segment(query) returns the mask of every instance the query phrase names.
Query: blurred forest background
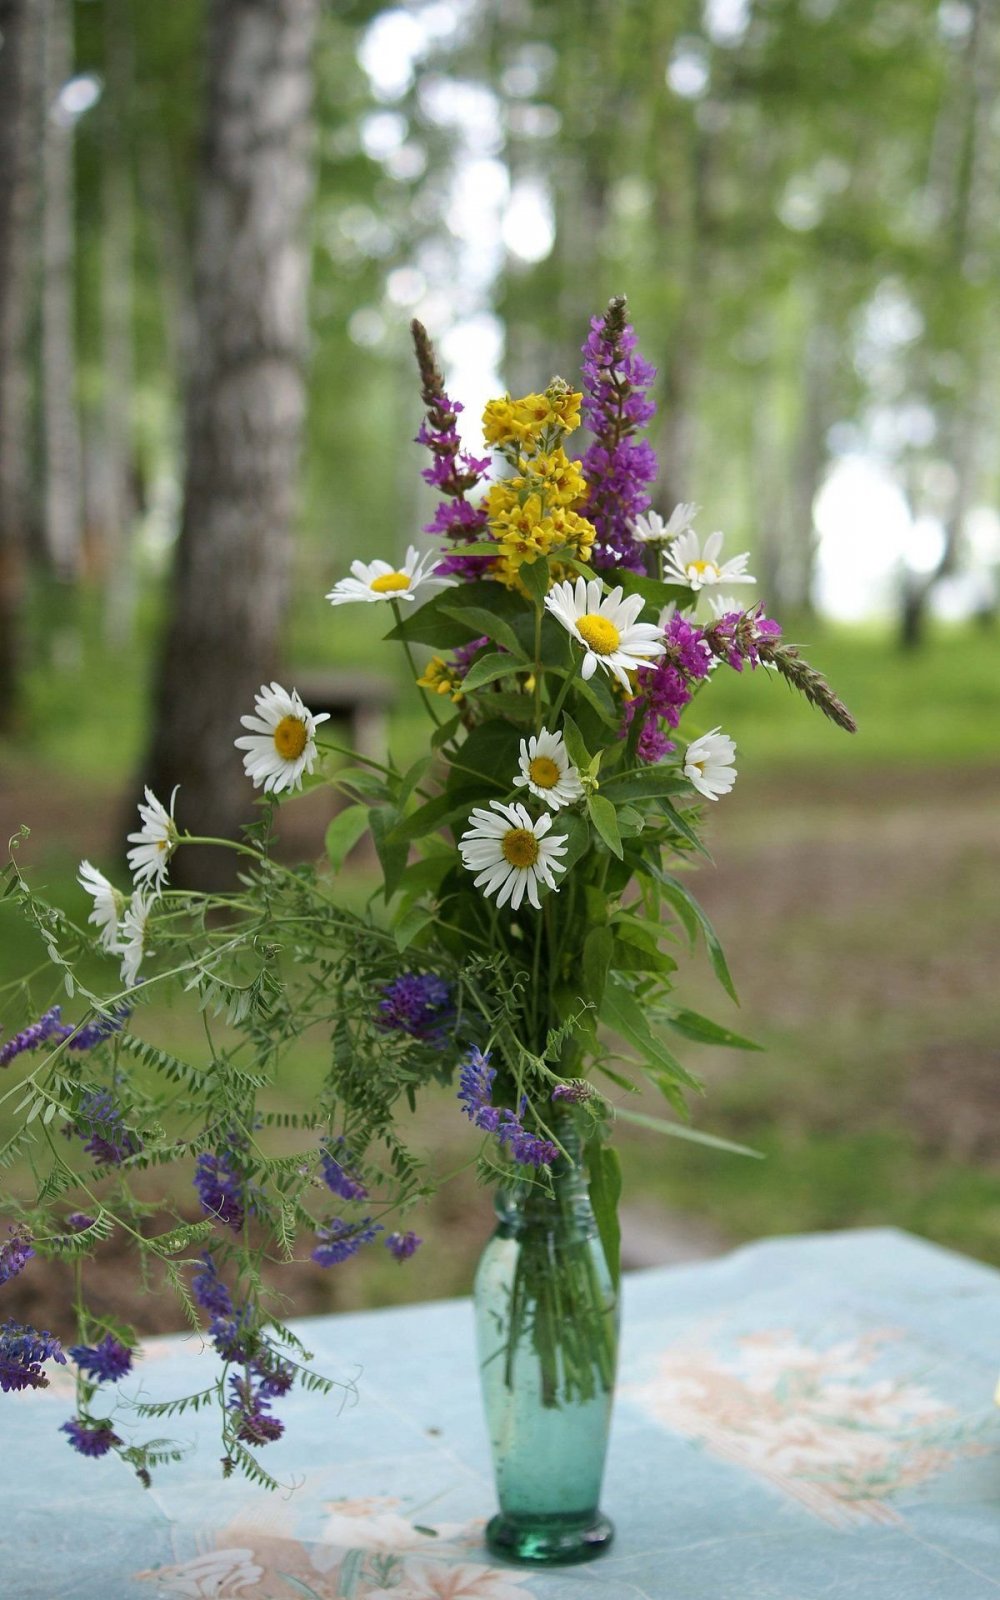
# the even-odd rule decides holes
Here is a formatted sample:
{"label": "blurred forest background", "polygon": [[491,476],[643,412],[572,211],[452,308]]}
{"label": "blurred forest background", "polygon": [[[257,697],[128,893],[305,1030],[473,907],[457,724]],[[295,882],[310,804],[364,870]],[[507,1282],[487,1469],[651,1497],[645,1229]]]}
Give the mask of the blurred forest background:
{"label": "blurred forest background", "polygon": [[[436,340],[472,446],[485,397],[575,375],[589,316],[625,291],[642,350],[658,367],[659,511],[695,499],[734,553],[749,548],[759,593],[856,712],[862,731],[850,742],[761,673],[715,685],[717,716],[739,745],[740,782],[711,820],[717,864],[696,886],[725,943],[743,1000],[736,1014],[695,958],[684,976],[694,1004],[762,1041],[766,1055],[734,1058],[695,1046],[710,1089],[696,1123],[755,1145],[764,1163],[631,1137],[627,1229],[632,1262],[681,1257],[767,1232],[893,1223],[989,1258],[1000,1240],[997,945],[1000,484],[1000,11],[987,0],[371,0],[0,0],[0,837],[31,826],[18,858],[40,887],[82,916],[74,875],[82,854],[117,873],[139,783],[181,788],[180,821],[198,832],[234,829],[250,799],[231,738],[261,679],[336,673],[386,698],[394,750],[416,751],[425,735],[414,693],[362,609],[331,612],[322,595],[355,557],[401,554],[431,510],[413,439],[421,413],[406,324],[418,315]],[[420,1275],[352,1262],[333,1283],[304,1272],[298,1309],[464,1290],[487,1223],[482,1196],[462,1178],[434,1203]],[[0,985],[36,967],[40,956],[0,905]],[[452,1110],[428,1112],[426,1141],[443,1167],[471,1154]],[[319,852],[327,815],[307,801],[291,847]],[[145,1009],[143,1029],[191,1033],[193,1019]],[[25,996],[9,989],[0,1004],[4,1032],[22,1024]],[[309,1103],[309,1050],[288,1096]],[[344,874],[359,899],[369,883],[363,858]]]}

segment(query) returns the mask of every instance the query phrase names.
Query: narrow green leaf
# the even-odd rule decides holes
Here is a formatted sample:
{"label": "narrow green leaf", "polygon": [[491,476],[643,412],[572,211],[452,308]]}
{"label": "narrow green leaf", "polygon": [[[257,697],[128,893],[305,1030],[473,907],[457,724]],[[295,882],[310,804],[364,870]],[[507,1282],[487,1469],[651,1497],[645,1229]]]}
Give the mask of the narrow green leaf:
{"label": "narrow green leaf", "polygon": [[676,1124],[619,1106],[616,1110],[616,1117],[634,1125],[711,1148],[756,1159],[763,1159],[763,1154],[751,1148],[680,1124]]}
{"label": "narrow green leaf", "polygon": [[402,915],[393,928],[393,932],[397,947],[403,953],[426,927],[434,921],[434,913],[426,908],[418,906],[410,906]]}
{"label": "narrow green leaf", "polygon": [[535,561],[522,563],[518,570],[518,574],[528,591],[536,606],[542,607],[549,585],[549,564],[546,557],[540,555]]}
{"label": "narrow green leaf", "polygon": [[642,1006],[629,988],[613,974],[609,977],[600,1011],[601,1019],[639,1052],[643,1059],[679,1083],[696,1090],[700,1087],[694,1077],[685,1070],[669,1050],[651,1031]]}
{"label": "narrow green leaf", "polygon": [[642,772],[634,772],[624,776],[609,778],[602,786],[602,793],[616,803],[661,797],[665,795],[682,792],[689,786],[680,778],[676,767],[652,766]]}
{"label": "narrow green leaf", "polygon": [[738,1003],[738,998],[720,942],[708,917],[683,883],[657,867],[655,874],[667,899],[671,902],[690,931],[689,917],[701,927],[712,964],[717,977],[732,999]]}
{"label": "narrow green leaf", "polygon": [[602,1001],[613,950],[614,940],[610,930],[605,925],[589,929],[584,941],[582,961],[583,986],[588,999],[598,1011]]}
{"label": "narrow green leaf", "polygon": [[620,1280],[620,1246],[621,1240],[618,1208],[622,1185],[621,1167],[617,1150],[594,1139],[587,1144],[585,1153],[589,1174],[589,1194],[610,1276],[616,1289]]}
{"label": "narrow green leaf", "polygon": [[384,896],[387,901],[395,891],[407,863],[409,844],[391,838],[394,828],[400,820],[398,811],[391,807],[373,808],[369,812],[369,824],[384,876]]}
{"label": "narrow green leaf", "polygon": [[327,855],[334,867],[339,871],[347,856],[368,828],[368,809],[361,805],[350,805],[333,818],[327,828],[325,836],[325,847]]}
{"label": "narrow green leaf", "polygon": [[590,764],[591,756],[578,727],[573,718],[565,712],[562,715],[562,724],[561,728],[566,749],[572,762],[578,769],[586,771]]}
{"label": "narrow green leaf", "polygon": [[596,830],[605,843],[620,860],[624,855],[614,805],[601,794],[588,795],[587,810]]}
{"label": "narrow green leaf", "polygon": [[403,818],[392,828],[389,840],[392,845],[406,844],[423,837],[451,819],[462,815],[467,807],[474,803],[476,796],[461,796],[456,790],[448,790],[426,802],[415,811]]}
{"label": "narrow green leaf", "polygon": [[764,1048],[755,1042],[690,1010],[682,1009],[668,1015],[663,1013],[663,1021],[670,1027],[686,1037],[700,1042],[751,1051],[760,1051]]}

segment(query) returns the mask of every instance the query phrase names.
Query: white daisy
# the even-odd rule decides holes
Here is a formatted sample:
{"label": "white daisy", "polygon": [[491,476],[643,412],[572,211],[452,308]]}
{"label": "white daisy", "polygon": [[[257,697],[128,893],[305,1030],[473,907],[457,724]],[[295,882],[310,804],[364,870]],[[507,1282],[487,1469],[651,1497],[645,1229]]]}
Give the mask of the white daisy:
{"label": "white daisy", "polygon": [[581,799],[584,791],[577,768],[570,763],[561,732],[553,733],[542,727],[538,735],[520,741],[520,772],[513,780],[516,787],[527,786],[531,792],[555,810]]}
{"label": "white daisy", "polygon": [[656,543],[665,542],[690,529],[692,522],[699,509],[695,503],[679,503],[674,509],[666,523],[657,512],[650,510],[644,515],[637,517],[632,525],[632,533],[641,543]]}
{"label": "white daisy", "polygon": [[80,862],[78,881],[83,889],[93,897],[94,906],[87,920],[98,927],[98,942],[106,951],[113,951],[117,945],[118,921],[125,904],[125,896],[111,884],[109,880],[86,859]]}
{"label": "white daisy", "polygon": [[735,762],[735,742],[718,727],[688,744],[684,762],[684,774],[702,795],[714,801],[733,788],[736,776]]}
{"label": "white daisy", "polygon": [[663,577],[666,581],[685,584],[696,592],[705,586],[723,583],[755,583],[756,579],[744,571],[750,554],[745,552],[720,565],[718,558],[722,548],[723,536],[722,532],[713,532],[706,540],[703,548],[697,533],[689,529],[678,537],[665,553]]}
{"label": "white daisy", "polygon": [[487,897],[496,894],[498,908],[509,902],[513,911],[518,909],[526,892],[532,906],[539,910],[538,883],[556,890],[554,874],[565,870],[564,864],[557,859],[567,848],[567,836],[546,837],[552,824],[552,817],[546,814],[534,822],[523,805],[490,801],[490,810],[474,807],[470,816],[471,828],[460,838],[458,847],[465,867],[476,873],[475,884]]}
{"label": "white daisy", "polygon": [[707,595],[708,604],[716,620],[735,612],[741,612],[745,609],[744,604],[730,595]]}
{"label": "white daisy", "polygon": [[388,562],[377,560],[365,564],[358,559],[351,564],[352,577],[340,580],[326,597],[334,606],[352,602],[413,601],[419,593],[424,599],[443,588],[453,586],[456,579],[434,576],[439,557],[438,552],[429,552],[421,556],[416,547],[409,546],[402,569],[393,568]]}
{"label": "white daisy", "polygon": [[316,758],[315,728],[329,717],[329,713],[312,714],[306,707],[295,689],[289,693],[277,681],[269,685],[264,684],[255,699],[255,715],[242,715],[241,724],[252,732],[235,739],[234,746],[247,752],[243,758],[245,772],[255,786],[276,793],[299,786],[304,772],[311,772]]}
{"label": "white daisy", "polygon": [[145,789],[145,804],[139,803],[138,810],[143,825],[141,830],[128,834],[128,841],[136,847],[128,851],[128,862],[136,886],[149,885],[155,892],[160,889],[166,876],[169,860],[179,844],[179,833],[173,817],[173,809],[178,786],[174,787],[168,812],[147,785]]}
{"label": "white daisy", "polygon": [[133,987],[137,981],[139,969],[144,955],[148,920],[156,897],[137,889],[133,894],[126,909],[121,923],[120,938],[115,948],[122,957],[121,978],[127,988]]}
{"label": "white daisy", "polygon": [[645,604],[641,596],[633,595],[624,600],[622,587],[617,587],[602,598],[602,582],[596,578],[588,581],[579,576],[574,583],[568,580],[553,586],[545,598],[546,607],[586,651],[581,671],[584,681],[592,677],[598,665],[613,675],[627,691],[631,688],[627,674],[666,652],[657,625],[636,621]]}

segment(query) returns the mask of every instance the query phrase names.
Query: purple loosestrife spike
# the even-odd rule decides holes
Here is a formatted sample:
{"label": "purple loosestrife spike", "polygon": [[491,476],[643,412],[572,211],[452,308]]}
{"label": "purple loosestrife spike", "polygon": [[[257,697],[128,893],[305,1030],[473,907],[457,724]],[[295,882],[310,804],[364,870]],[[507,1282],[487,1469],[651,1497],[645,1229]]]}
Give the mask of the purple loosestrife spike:
{"label": "purple loosestrife spike", "polygon": [[656,407],[643,394],[655,378],[655,370],[637,354],[635,333],[625,320],[625,298],[615,297],[603,318],[594,318],[583,351],[584,419],[596,437],[584,455],[582,467],[591,490],[580,511],[598,530],[591,561],[600,570],[629,570],[643,574],[646,565],[641,544],[632,533],[633,522],[651,504],[647,488],[657,474],[656,456],[648,442],[635,440],[632,435],[653,416]]}
{"label": "purple loosestrife spike", "polygon": [[66,1433],[72,1446],[82,1455],[94,1458],[102,1457],[115,1446],[121,1446],[123,1441],[113,1430],[111,1423],[107,1420],[96,1421],[74,1417],[62,1425],[60,1430]]}
{"label": "purple loosestrife spike", "polygon": [[97,1346],[71,1346],[67,1354],[75,1361],[81,1372],[97,1383],[117,1381],[131,1370],[133,1362],[132,1352],[111,1335],[107,1333]]}
{"label": "purple loosestrife spike", "polygon": [[663,634],[666,652],[653,666],[641,668],[636,675],[637,694],[624,707],[623,737],[638,717],[642,720],[636,748],[637,759],[646,764],[654,764],[675,748],[663,730],[662,723],[673,729],[678,726],[681,713],[692,697],[694,684],[707,678],[713,665],[713,651],[702,629],[675,615],[669,619]]}
{"label": "purple loosestrife spike", "polygon": [[24,1227],[10,1228],[11,1237],[0,1246],[0,1285],[10,1281],[22,1271],[28,1260],[36,1255],[32,1245],[31,1236]]}
{"label": "purple loosestrife spike", "polygon": [[384,1242],[386,1247],[398,1262],[402,1263],[411,1257],[423,1241],[420,1236],[411,1231],[395,1232],[387,1236]]}
{"label": "purple loosestrife spike", "polygon": [[66,1358],[59,1340],[46,1331],[39,1331],[31,1326],[10,1320],[0,1325],[0,1392],[14,1392],[29,1388],[42,1388],[48,1385],[48,1378],[42,1371],[42,1364],[50,1359],[65,1366]]}

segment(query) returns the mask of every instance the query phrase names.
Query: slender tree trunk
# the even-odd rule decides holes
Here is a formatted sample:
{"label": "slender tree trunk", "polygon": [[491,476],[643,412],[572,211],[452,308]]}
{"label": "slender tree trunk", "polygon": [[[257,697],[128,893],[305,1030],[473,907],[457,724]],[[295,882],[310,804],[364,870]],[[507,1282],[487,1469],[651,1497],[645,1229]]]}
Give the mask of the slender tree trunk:
{"label": "slender tree trunk", "polygon": [[73,72],[72,11],[68,0],[43,0],[46,115],[43,142],[42,277],[42,402],[44,461],[44,534],[46,555],[57,578],[73,583],[81,573],[82,454],[76,400],[73,141],[73,118],[59,106],[58,94]]}
{"label": "slender tree trunk", "polygon": [[130,632],[134,605],[134,573],[130,534],[133,518],[131,417],[133,364],[132,328],[133,306],[133,195],[128,143],[132,78],[132,47],[129,12],[122,0],[104,0],[105,48],[105,91],[102,104],[103,120],[101,308],[103,372],[103,434],[100,464],[100,517],[105,588],[105,635],[112,644],[122,643]]}
{"label": "slender tree trunk", "polygon": [[[254,690],[275,673],[289,578],[292,521],[305,394],[306,304],[309,258],[302,225],[311,188],[312,96],[311,57],[319,0],[216,0],[210,12],[206,122],[199,183],[194,292],[197,337],[187,392],[184,508],[174,578],[172,612],[157,679],[154,739],[145,776],[164,799],[180,783],[178,816],[195,833],[232,837],[249,813],[252,792],[233,744],[241,713],[252,710]],[[205,883],[215,861],[189,850],[177,858],[175,878]]]}
{"label": "slender tree trunk", "polygon": [[0,0],[0,361],[0,728],[12,726],[17,711],[20,615],[22,610],[25,531],[30,513],[30,459],[28,429],[31,394],[31,371],[28,347],[37,202],[37,153],[41,78],[38,12],[31,0]]}

